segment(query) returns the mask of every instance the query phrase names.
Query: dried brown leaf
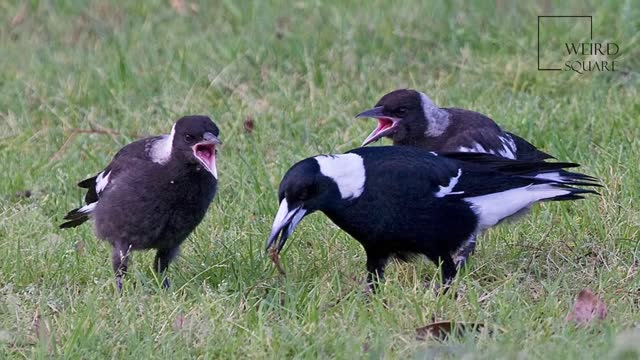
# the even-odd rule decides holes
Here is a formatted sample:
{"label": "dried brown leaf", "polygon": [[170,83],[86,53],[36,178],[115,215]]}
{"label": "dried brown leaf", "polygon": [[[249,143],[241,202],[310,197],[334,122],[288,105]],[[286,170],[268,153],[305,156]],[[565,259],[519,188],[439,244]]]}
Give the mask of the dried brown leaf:
{"label": "dried brown leaf", "polygon": [[243,127],[246,133],[252,133],[255,127],[255,123],[253,118],[249,116],[248,116],[243,123]]}
{"label": "dried brown leaf", "polygon": [[18,26],[24,22],[25,21],[28,14],[27,2],[24,2],[18,10],[18,11],[11,21],[10,26],[12,29]]}
{"label": "dried brown leaf", "polygon": [[186,15],[188,10],[187,6],[187,2],[184,0],[170,0],[170,4],[174,11],[175,11],[180,15]]}
{"label": "dried brown leaf", "polygon": [[602,320],[606,318],[607,314],[607,307],[603,300],[589,289],[585,287],[578,295],[572,311],[568,314],[567,319],[568,321],[577,323],[579,325],[588,325],[593,321],[597,319]]}
{"label": "dried brown leaf", "polygon": [[174,329],[178,331],[183,329],[185,327],[186,319],[185,315],[181,313],[177,315],[174,321]]}

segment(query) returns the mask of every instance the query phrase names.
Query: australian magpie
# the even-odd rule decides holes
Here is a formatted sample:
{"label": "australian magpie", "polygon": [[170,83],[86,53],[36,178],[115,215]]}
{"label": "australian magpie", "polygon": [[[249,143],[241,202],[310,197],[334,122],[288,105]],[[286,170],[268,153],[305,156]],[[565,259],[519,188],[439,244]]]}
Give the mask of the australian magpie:
{"label": "australian magpie", "polygon": [[487,154],[463,153],[437,153],[406,146],[357,148],[344,154],[315,156],[301,161],[290,168],[281,181],[278,196],[280,204],[267,243],[267,248],[279,252],[298,223],[306,216],[316,211],[321,211],[343,230],[362,244],[367,256],[368,283],[375,285],[376,278],[382,278],[387,260],[392,257],[408,258],[412,255],[423,255],[440,265],[444,283],[448,285],[457,272],[452,256],[463,244],[480,232],[524,211],[537,202],[581,199],[583,195],[596,192],[587,188],[597,185],[590,176],[564,171],[560,176],[557,171],[579,165],[570,163],[512,160]]}
{"label": "australian magpie", "polygon": [[[126,272],[131,250],[157,249],[153,268],[162,276],[172,260],[178,253],[180,245],[202,220],[216,192],[217,183],[216,154],[216,145],[220,144],[218,127],[206,116],[184,116],[174,124],[170,134],[142,139],[126,145],[114,157],[110,164],[95,176],[82,181],[78,185],[86,190],[85,205],[69,212],[60,228],[75,227],[92,218],[97,237],[107,241],[113,246],[112,261],[118,289],[122,289],[122,278]],[[164,276],[163,287],[169,287],[169,280]]]}
{"label": "australian magpie", "polygon": [[420,147],[430,151],[443,152],[472,152],[489,153],[507,158],[531,161],[538,161],[553,157],[541,151],[525,140],[511,133],[504,131],[490,118],[480,113],[468,110],[456,108],[440,108],[424,93],[409,89],[398,89],[383,96],[373,108],[360,113],[356,117],[377,118],[378,126],[365,140],[362,147],[383,137],[387,137],[393,140],[393,145],[403,145]]}
{"label": "australian magpie", "polygon": [[[385,137],[392,139],[394,145],[403,145],[419,147],[430,151],[443,152],[474,152],[495,154],[506,158],[533,161],[538,161],[552,158],[552,156],[541,151],[527,141],[516,135],[502,130],[492,119],[478,112],[456,108],[440,108],[424,93],[409,89],[398,89],[383,96],[373,108],[360,113],[356,117],[375,118],[379,121],[375,130],[366,138],[362,146],[366,145]],[[462,266],[475,248],[475,237],[462,248],[456,258],[457,265]]]}

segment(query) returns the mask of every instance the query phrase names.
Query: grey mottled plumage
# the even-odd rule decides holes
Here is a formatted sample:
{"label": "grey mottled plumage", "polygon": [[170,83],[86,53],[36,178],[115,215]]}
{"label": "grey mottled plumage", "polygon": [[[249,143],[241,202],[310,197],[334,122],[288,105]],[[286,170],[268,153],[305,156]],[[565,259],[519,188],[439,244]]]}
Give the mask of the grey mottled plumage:
{"label": "grey mottled plumage", "polygon": [[[219,132],[217,127],[207,116],[186,116],[176,122],[170,135],[155,136],[139,140],[125,146],[116,154],[110,164],[96,176],[82,181],[77,185],[87,189],[84,206],[73,210],[67,214],[61,228],[75,227],[90,219],[94,221],[94,229],[97,237],[107,241],[113,245],[112,261],[118,287],[122,288],[122,277],[126,272],[131,250],[157,249],[153,268],[162,275],[179,251],[180,245],[202,220],[215,194],[217,185],[217,174],[215,156]],[[170,282],[164,277],[163,284],[167,288]]]}

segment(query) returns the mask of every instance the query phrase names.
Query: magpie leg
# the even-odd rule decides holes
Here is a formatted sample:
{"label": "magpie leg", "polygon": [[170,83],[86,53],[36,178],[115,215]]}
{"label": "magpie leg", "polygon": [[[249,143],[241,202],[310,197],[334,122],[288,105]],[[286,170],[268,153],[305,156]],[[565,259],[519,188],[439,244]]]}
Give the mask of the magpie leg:
{"label": "magpie leg", "polygon": [[179,251],[179,247],[173,247],[175,248],[162,249],[158,249],[154,261],[154,268],[160,277],[161,275],[163,279],[162,285],[165,289],[170,287],[170,282],[168,278],[165,273],[168,268],[170,263],[177,255]]}
{"label": "magpie leg", "polygon": [[451,256],[447,255],[445,256],[441,256],[439,259],[441,265],[441,269],[443,285],[445,289],[449,287],[455,277],[457,273],[457,269],[455,264]]}
{"label": "magpie leg", "polygon": [[455,263],[450,255],[446,255],[442,256],[437,256],[437,263],[439,263],[441,268],[442,281],[442,285],[435,284],[434,288],[436,295],[443,294],[447,292],[457,273],[457,271]]}
{"label": "magpie leg", "polygon": [[128,261],[130,257],[131,253],[131,246],[127,244],[117,243],[114,247],[112,251],[112,260],[113,270],[115,274],[115,278],[118,291],[121,292],[123,285],[123,278],[127,272],[128,266]]}
{"label": "magpie leg", "polygon": [[458,269],[464,268],[469,257],[475,252],[476,242],[476,233],[467,240],[457,252],[455,256],[455,264]]}
{"label": "magpie leg", "polygon": [[374,293],[378,290],[379,284],[384,278],[384,271],[386,264],[387,257],[375,256],[367,253],[367,263],[366,265],[368,273],[367,276],[367,284],[370,290]]}

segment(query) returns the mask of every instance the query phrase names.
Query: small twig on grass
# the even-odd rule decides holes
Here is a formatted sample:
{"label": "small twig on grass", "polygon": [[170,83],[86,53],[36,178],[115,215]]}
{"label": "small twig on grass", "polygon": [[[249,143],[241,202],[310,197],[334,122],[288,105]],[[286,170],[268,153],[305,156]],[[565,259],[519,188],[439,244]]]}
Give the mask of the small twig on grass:
{"label": "small twig on grass", "polygon": [[66,149],[74,138],[79,134],[98,134],[116,136],[121,135],[116,132],[111,130],[99,129],[80,129],[74,128],[61,147],[54,153],[50,159],[50,162],[58,160],[61,155]]}

